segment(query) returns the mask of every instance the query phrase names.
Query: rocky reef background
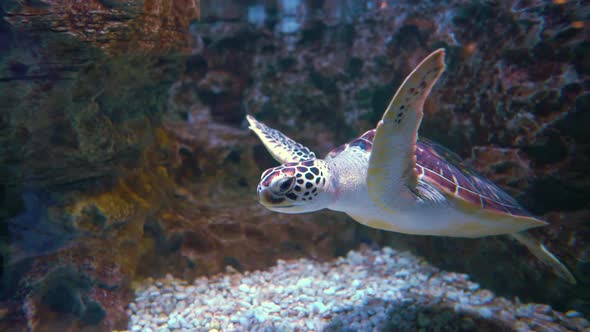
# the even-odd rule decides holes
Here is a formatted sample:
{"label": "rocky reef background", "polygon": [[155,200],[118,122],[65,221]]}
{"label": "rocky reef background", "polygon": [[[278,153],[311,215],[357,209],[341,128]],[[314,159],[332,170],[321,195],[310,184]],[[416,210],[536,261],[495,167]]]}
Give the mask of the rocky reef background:
{"label": "rocky reef background", "polygon": [[[0,4],[0,269],[0,329],[18,329],[27,324],[34,332],[59,328],[90,331],[124,329],[128,319],[125,311],[134,281],[169,274],[186,279],[223,272],[228,265],[238,270],[264,269],[279,259],[305,257],[326,261],[363,243],[413,250],[438,267],[470,274],[475,281],[501,295],[550,304],[560,310],[576,309],[589,315],[590,197],[588,114],[590,99],[590,33],[589,8],[576,1],[421,1],[288,1],[214,2],[149,0],[9,1]],[[448,68],[428,100],[421,134],[451,148],[471,166],[500,185],[532,211],[552,224],[532,231],[571,268],[579,283],[572,287],[554,276],[522,247],[503,237],[472,240],[400,235],[365,228],[342,214],[327,212],[302,215],[284,215],[268,212],[255,202],[255,188],[261,171],[276,164],[246,127],[244,114],[251,114],[315,150],[319,155],[374,126],[398,85],[423,57],[439,46],[446,48]]]}

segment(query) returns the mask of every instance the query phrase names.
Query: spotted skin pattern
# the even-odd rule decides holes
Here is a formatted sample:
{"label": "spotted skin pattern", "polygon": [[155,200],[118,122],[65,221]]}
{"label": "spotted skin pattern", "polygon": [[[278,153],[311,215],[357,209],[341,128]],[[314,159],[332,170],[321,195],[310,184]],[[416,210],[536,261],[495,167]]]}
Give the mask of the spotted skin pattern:
{"label": "spotted skin pattern", "polygon": [[277,130],[269,127],[258,121],[248,114],[247,119],[250,125],[250,129],[254,131],[266,147],[276,160],[282,163],[303,161],[307,160],[311,160],[316,158],[315,154],[301,144],[296,142]]}
{"label": "spotted skin pattern", "polygon": [[287,163],[267,170],[262,174],[259,189],[262,187],[270,187],[273,182],[277,179],[282,179],[286,177],[295,177],[293,188],[283,195],[291,201],[311,201],[318,196],[318,189],[326,185],[326,179],[324,173],[326,171],[323,166],[319,165],[313,160],[307,160],[309,161]]}

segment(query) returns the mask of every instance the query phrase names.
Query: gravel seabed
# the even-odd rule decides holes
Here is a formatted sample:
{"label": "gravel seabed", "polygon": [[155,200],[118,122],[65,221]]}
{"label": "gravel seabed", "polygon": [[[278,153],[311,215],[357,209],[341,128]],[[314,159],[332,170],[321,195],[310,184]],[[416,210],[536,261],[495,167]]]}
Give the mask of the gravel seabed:
{"label": "gravel seabed", "polygon": [[470,280],[468,275],[442,271],[408,252],[399,252],[389,248],[377,250],[350,251],[347,256],[323,264],[305,259],[286,262],[281,260],[269,270],[240,273],[230,268],[226,273],[207,278],[198,278],[193,283],[169,277],[159,280],[148,279],[136,288],[136,298],[128,307],[130,318],[129,331],[384,331],[429,331],[433,330],[454,331],[589,331],[590,324],[579,312],[571,311],[562,314],[543,304],[525,304],[499,297]]}

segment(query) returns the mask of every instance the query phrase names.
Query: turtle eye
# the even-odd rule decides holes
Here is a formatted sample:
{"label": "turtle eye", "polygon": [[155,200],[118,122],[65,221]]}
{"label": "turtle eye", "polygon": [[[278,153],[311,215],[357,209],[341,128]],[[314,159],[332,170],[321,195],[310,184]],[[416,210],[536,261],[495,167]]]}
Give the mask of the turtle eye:
{"label": "turtle eye", "polygon": [[294,177],[289,177],[280,184],[279,189],[281,193],[283,193],[287,191],[291,188],[294,183],[295,179]]}

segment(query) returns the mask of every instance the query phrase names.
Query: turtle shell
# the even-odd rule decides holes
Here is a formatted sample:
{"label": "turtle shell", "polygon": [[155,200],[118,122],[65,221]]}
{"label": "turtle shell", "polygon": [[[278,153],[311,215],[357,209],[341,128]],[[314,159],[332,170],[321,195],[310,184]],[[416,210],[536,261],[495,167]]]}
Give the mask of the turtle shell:
{"label": "turtle shell", "polygon": [[[433,185],[449,198],[463,201],[475,207],[497,213],[525,217],[533,217],[510,196],[501,189],[465,165],[458,156],[440,145],[426,139],[420,138],[417,142],[415,151],[416,161],[415,170],[419,179]],[[326,158],[333,158],[354,145],[370,154],[376,129],[372,129],[357,138],[330,151]]]}
{"label": "turtle shell", "polygon": [[527,217],[534,217],[528,212],[515,200],[501,189],[468,167],[464,165],[459,157],[445,148],[433,142],[423,139],[417,143],[416,150],[416,165],[415,169],[417,174],[420,179],[433,185],[450,197],[461,200],[489,211],[516,216]]}
{"label": "turtle shell", "polygon": [[375,132],[375,128],[366,132],[362,135],[355,139],[336,148],[332,150],[326,155],[326,159],[334,158],[347,149],[355,146],[368,153],[370,153],[372,149],[372,143],[374,138]]}

